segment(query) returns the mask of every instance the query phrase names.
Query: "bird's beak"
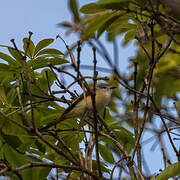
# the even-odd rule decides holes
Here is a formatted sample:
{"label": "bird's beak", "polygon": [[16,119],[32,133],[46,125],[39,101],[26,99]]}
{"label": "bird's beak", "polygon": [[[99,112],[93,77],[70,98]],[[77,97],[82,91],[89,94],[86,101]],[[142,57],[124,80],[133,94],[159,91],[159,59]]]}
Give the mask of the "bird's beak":
{"label": "bird's beak", "polygon": [[111,86],[110,89],[118,88],[116,86]]}

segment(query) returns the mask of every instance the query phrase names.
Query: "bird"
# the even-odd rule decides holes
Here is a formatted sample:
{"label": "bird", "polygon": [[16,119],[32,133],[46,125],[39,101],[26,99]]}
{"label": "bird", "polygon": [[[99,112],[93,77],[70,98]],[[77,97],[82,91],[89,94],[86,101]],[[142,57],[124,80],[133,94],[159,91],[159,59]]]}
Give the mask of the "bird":
{"label": "bird", "polygon": [[[93,111],[92,99],[90,94],[88,93],[85,98],[83,94],[81,94],[77,100],[78,102],[75,101],[76,104],[74,106],[70,111],[67,109],[67,114],[65,111],[63,115],[63,116],[65,119],[79,117],[84,113],[85,109],[90,113]],[[112,86],[106,83],[100,83],[96,85],[96,97],[95,95],[96,108],[97,112],[102,112],[108,104],[109,104],[112,92],[112,89],[116,88],[114,87],[116,86]]]}
{"label": "bird", "polygon": [[[46,129],[51,127],[56,124],[66,119],[75,118],[79,118],[83,115],[86,110],[89,116],[93,111],[93,107],[91,94],[87,91],[85,97],[83,93],[75,100],[72,103],[63,113],[60,118],[55,121],[51,122],[42,128],[42,129]],[[96,101],[96,109],[98,113],[102,112],[108,104],[109,104],[112,92],[112,89],[116,88],[116,87],[106,83],[97,83],[96,86],[95,103]]]}

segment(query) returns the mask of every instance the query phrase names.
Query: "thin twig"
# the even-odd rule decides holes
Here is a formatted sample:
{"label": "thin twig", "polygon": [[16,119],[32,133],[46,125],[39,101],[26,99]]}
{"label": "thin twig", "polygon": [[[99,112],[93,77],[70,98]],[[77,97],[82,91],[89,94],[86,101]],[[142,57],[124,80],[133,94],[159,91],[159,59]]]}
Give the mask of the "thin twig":
{"label": "thin twig", "polygon": [[[139,104],[138,106],[137,96],[136,92],[134,92],[134,101],[133,110],[134,114],[133,117],[134,131],[135,135],[135,139],[137,139],[138,135],[139,128],[138,125],[138,112]],[[141,156],[141,146],[139,142],[138,144],[137,151],[137,156],[138,168],[141,172],[142,171]],[[137,90],[137,64],[138,66],[137,62],[134,62],[134,87],[135,91]]]}
{"label": "thin twig", "polygon": [[24,106],[22,102],[22,99],[20,91],[20,82],[16,75],[14,74],[16,81],[16,89],[18,97],[20,108],[21,106],[22,113],[27,124],[30,128],[32,127],[31,122],[29,120],[24,108]]}
{"label": "thin twig", "polygon": [[93,48],[94,62],[94,73],[93,78],[94,76],[93,80],[94,84],[93,82],[93,93],[91,93],[91,96],[93,108],[94,123],[95,131],[95,137],[96,153],[96,158],[98,170],[99,176],[102,177],[101,167],[100,164],[99,154],[98,141],[98,127],[97,129],[98,123],[97,113],[96,104],[96,85],[97,81],[96,78],[98,74],[98,72],[96,70],[96,66],[97,62],[96,57],[96,48]]}
{"label": "thin twig", "polygon": [[[32,162],[25,164],[17,168],[13,168],[15,172],[16,171],[18,172],[28,168],[37,167],[44,167],[59,168],[66,170],[74,170],[86,173],[93,177],[93,178],[98,180],[102,180],[103,179],[97,176],[93,173],[88,170],[83,168],[79,166],[67,165],[62,165],[54,163],[37,162],[36,162]],[[8,171],[10,169],[7,167],[5,168],[4,169],[0,171],[0,174],[2,174]]]}
{"label": "thin twig", "polygon": [[40,132],[36,129],[35,130],[35,134],[46,144],[51,148],[59,155],[60,155],[64,157],[71,162],[76,165],[79,165],[75,160],[71,158],[63,151],[56,146],[50,142],[45,138],[44,138]]}

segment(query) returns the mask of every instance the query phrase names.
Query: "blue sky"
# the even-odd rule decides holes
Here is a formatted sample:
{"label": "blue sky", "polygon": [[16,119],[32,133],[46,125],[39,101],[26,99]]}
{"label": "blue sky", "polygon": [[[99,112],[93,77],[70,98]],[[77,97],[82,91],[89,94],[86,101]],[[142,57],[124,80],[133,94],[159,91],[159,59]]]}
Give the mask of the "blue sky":
{"label": "blue sky", "polygon": [[[73,35],[67,36],[64,35],[64,30],[56,26],[58,22],[65,21],[71,21],[71,14],[70,14],[67,6],[68,2],[67,0],[52,0],[54,1],[46,0],[7,0],[1,1],[0,12],[0,21],[1,25],[0,44],[11,45],[10,39],[14,38],[18,46],[21,47],[22,45],[22,39],[27,36],[29,31],[33,32],[32,40],[36,43],[40,40],[44,38],[49,38],[47,37],[55,38],[57,34],[60,34],[66,41],[69,45],[77,41],[77,37]],[[130,47],[124,48],[120,51],[122,64],[121,62],[121,69],[123,69],[122,66],[127,65],[127,57],[132,56],[134,53],[132,43]],[[61,50],[64,50],[64,44],[58,40],[52,46]],[[94,0],[78,0],[81,5],[89,2],[94,2]],[[92,55],[90,51],[82,52],[86,57],[86,63],[88,63],[87,56],[87,52],[90,56]],[[108,50],[111,51],[110,54],[112,53],[112,47],[108,45]],[[103,66],[105,64],[99,64]]]}
{"label": "blue sky", "polygon": [[[28,30],[33,32],[32,40],[36,43],[44,38],[55,38],[57,34],[61,35],[69,45],[77,41],[79,39],[73,35],[68,36],[68,37],[64,35],[64,29],[57,28],[56,24],[60,22],[65,20],[70,21],[71,19],[71,15],[69,12],[67,5],[68,0],[6,0],[2,0],[0,8],[0,25],[1,23],[0,32],[0,44],[7,45],[11,45],[10,39],[14,38],[18,46],[18,47],[22,47],[22,39],[28,35]],[[128,58],[135,54],[135,48],[132,42],[128,47],[119,49],[120,57],[120,69],[122,72],[126,72],[126,68],[128,65]],[[151,158],[147,157],[148,161],[156,161],[151,168],[153,173],[155,170],[157,173],[160,168],[162,168],[156,159],[162,155],[156,151],[157,152],[152,154],[150,150],[150,146],[146,146],[146,152],[151,153]],[[93,59],[92,52],[85,47],[82,53],[82,64],[91,64]],[[58,49],[62,51],[65,49],[64,44],[59,40],[54,43],[53,47]],[[84,3],[94,2],[94,0],[79,0],[80,4],[86,4]],[[105,44],[108,48],[109,53],[112,55],[113,53],[111,45]],[[102,61],[98,64],[103,67],[107,67],[107,65]],[[121,38],[118,38],[119,46],[121,42]],[[5,51],[5,48],[0,48],[0,51]],[[104,37],[102,37],[102,41],[105,43]],[[85,71],[89,74],[90,72]]]}

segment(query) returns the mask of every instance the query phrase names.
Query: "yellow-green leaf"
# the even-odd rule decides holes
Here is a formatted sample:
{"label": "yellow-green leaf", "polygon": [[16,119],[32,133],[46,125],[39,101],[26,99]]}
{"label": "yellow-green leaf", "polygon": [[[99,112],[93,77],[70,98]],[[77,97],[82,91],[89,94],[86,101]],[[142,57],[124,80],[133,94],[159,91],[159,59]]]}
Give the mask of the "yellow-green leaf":
{"label": "yellow-green leaf", "polygon": [[33,58],[35,49],[35,46],[32,40],[29,40],[29,38],[24,38],[23,41],[24,44],[23,45],[24,52],[26,52],[26,54],[29,58]]}
{"label": "yellow-green leaf", "polygon": [[99,151],[99,152],[105,161],[107,161],[107,162],[112,164],[113,162],[114,164],[114,158],[112,153],[109,148],[108,149],[105,145],[99,144],[98,143]]}
{"label": "yellow-green leaf", "polygon": [[102,26],[103,26],[104,23],[111,17],[112,13],[113,12],[107,12],[107,13],[96,17],[96,18],[92,20],[93,21],[89,23],[86,27],[84,31],[84,32],[87,36],[91,35]]}
{"label": "yellow-green leaf", "polygon": [[0,52],[0,58],[6,61],[7,62],[9,63],[7,64],[11,64],[16,65],[16,63],[15,59],[14,59],[8,55],[4,53]]}
{"label": "yellow-green leaf", "polygon": [[106,10],[106,9],[100,6],[99,4],[95,3],[89,3],[91,4],[84,5],[80,10],[82,13],[87,14],[91,14],[99,12]]}
{"label": "yellow-green leaf", "polygon": [[52,57],[44,56],[40,56],[42,57],[37,57],[39,58],[30,60],[27,62],[28,66],[32,67],[32,69],[35,69],[33,70],[45,67],[48,67],[48,64],[56,65],[60,65],[65,63],[69,63],[68,62],[67,60],[62,58],[58,56],[53,56],[55,57],[51,56]]}
{"label": "yellow-green leaf", "polygon": [[48,39],[44,39],[42,40],[36,45],[34,53],[34,56],[42,49],[46,47],[51,44],[54,40],[55,39],[50,38]]}
{"label": "yellow-green leaf", "polygon": [[48,54],[51,55],[49,54],[56,55],[64,55],[62,52],[56,49],[50,48],[46,48],[48,49],[44,49],[40,51],[36,54],[36,57],[42,55]]}
{"label": "yellow-green leaf", "polygon": [[180,175],[180,162],[175,163],[170,165],[164,170],[156,177],[156,180],[167,180],[172,177],[175,176]]}

